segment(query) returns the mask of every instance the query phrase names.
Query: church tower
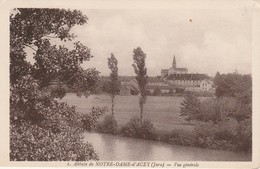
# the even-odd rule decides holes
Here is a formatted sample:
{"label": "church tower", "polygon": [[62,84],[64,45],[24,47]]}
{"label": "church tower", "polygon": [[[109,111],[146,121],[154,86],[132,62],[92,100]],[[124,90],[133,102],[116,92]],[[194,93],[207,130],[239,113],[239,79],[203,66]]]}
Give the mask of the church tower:
{"label": "church tower", "polygon": [[174,60],[173,58],[172,68],[175,69],[176,69],[176,64],[175,53],[174,55]]}

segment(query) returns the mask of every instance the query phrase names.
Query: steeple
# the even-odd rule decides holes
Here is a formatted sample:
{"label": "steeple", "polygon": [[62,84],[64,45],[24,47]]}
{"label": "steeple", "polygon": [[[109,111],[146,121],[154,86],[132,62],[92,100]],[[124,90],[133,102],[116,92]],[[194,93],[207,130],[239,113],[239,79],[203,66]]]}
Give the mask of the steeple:
{"label": "steeple", "polygon": [[176,64],[175,53],[174,56],[172,66],[173,69],[176,69]]}

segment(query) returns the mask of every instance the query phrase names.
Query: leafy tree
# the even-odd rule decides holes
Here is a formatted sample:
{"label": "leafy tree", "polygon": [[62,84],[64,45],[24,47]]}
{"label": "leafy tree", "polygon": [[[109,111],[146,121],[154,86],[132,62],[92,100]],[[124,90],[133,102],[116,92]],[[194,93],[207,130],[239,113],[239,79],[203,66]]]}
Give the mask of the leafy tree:
{"label": "leafy tree", "polygon": [[106,115],[104,118],[103,122],[99,123],[97,127],[97,131],[99,132],[113,134],[117,134],[119,130],[118,130],[119,128],[116,120],[114,116],[110,114],[111,115]]}
{"label": "leafy tree", "polygon": [[203,100],[200,104],[200,114],[198,120],[208,122],[210,121],[216,124],[226,120],[228,116],[229,116],[234,113],[237,105],[237,98],[223,97],[221,98],[210,98]]}
{"label": "leafy tree", "polygon": [[112,113],[112,116],[114,116],[114,101],[115,95],[119,92],[119,88],[118,73],[118,62],[113,53],[111,53],[111,57],[109,58],[108,59],[108,66],[111,71],[110,76],[110,91],[112,103],[112,107],[111,109]]}
{"label": "leafy tree", "polygon": [[167,94],[172,95],[174,94],[172,87],[170,90],[169,88],[169,93]]}
{"label": "leafy tree", "polygon": [[214,81],[217,87],[216,88],[216,96],[219,97],[227,96],[228,97],[235,97],[239,98],[243,96],[246,99],[245,102],[251,102],[251,98],[250,93],[252,93],[252,80],[251,75],[243,75],[236,73],[230,73],[226,74],[221,74],[223,75],[216,74]]}
{"label": "leafy tree", "polygon": [[110,84],[111,85],[110,81],[108,80],[104,80],[100,83],[102,83],[102,92],[109,93],[110,93],[111,88]]}
{"label": "leafy tree", "polygon": [[217,72],[213,81],[215,86],[219,85],[220,83],[220,78],[221,76],[219,72]]}
{"label": "leafy tree", "polygon": [[176,88],[176,93],[179,94],[183,94],[185,90],[185,88],[179,87]]}
{"label": "leafy tree", "polygon": [[84,131],[85,130],[89,132],[94,130],[95,128],[96,130],[97,124],[97,120],[101,117],[99,116],[103,116],[107,110],[105,107],[101,108],[97,107],[92,107],[92,110],[90,114],[84,114],[82,119]]}
{"label": "leafy tree", "polygon": [[237,99],[236,108],[236,109],[233,113],[229,114],[234,117],[239,121],[241,121],[247,118],[250,118],[252,113],[252,79],[251,75],[243,75],[236,73],[230,73],[228,74],[216,75],[215,79],[217,87],[216,90],[216,96],[220,98],[223,97],[233,97]]}
{"label": "leafy tree", "polygon": [[195,120],[199,117],[200,105],[200,100],[194,93],[190,92],[184,97],[184,100],[181,104],[181,115],[179,116],[184,116],[186,121],[190,122],[191,120]]}
{"label": "leafy tree", "polygon": [[[64,96],[64,93],[60,87],[57,92],[50,92],[45,90],[53,81],[57,81],[62,84],[69,87],[74,86],[78,86],[83,90],[87,90],[91,91],[95,86],[98,73],[95,69],[89,69],[86,74],[81,65],[84,61],[88,61],[92,56],[89,49],[79,42],[74,42],[74,49],[69,49],[64,46],[51,45],[51,39],[55,38],[64,42],[68,41],[72,41],[75,36],[69,32],[74,25],[84,25],[87,21],[87,17],[77,10],[53,9],[49,9],[19,8],[14,10],[10,16],[10,151],[10,160],[35,160],[39,161],[60,160],[89,160],[98,158],[90,144],[84,144],[81,140],[82,127],[83,123],[81,114],[76,112],[75,108],[63,103],[55,101],[55,97],[60,98]],[[31,63],[26,60],[28,54],[24,50],[29,48],[34,51],[33,56],[35,63]]]}
{"label": "leafy tree", "polygon": [[156,139],[157,136],[156,131],[151,121],[146,119],[142,122],[141,123],[141,119],[137,117],[134,117],[130,119],[130,120],[126,125],[122,127],[121,131],[124,136],[140,138],[145,139],[149,139],[153,140]]}
{"label": "leafy tree", "polygon": [[157,96],[162,94],[161,89],[158,87],[156,87],[153,92],[153,95]]}
{"label": "leafy tree", "polygon": [[136,74],[136,80],[137,80],[140,92],[139,102],[140,112],[141,124],[143,121],[143,106],[145,103],[147,98],[146,91],[145,87],[146,87],[148,79],[147,73],[147,69],[145,66],[145,61],[146,55],[139,46],[133,51],[133,56],[134,64],[132,64],[133,67]]}

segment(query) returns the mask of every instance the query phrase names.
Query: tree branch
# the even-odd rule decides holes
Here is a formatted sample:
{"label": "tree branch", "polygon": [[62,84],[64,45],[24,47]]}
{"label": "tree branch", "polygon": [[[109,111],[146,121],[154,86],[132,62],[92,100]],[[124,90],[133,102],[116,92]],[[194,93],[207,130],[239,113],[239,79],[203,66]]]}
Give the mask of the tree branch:
{"label": "tree branch", "polygon": [[51,36],[45,35],[45,37],[52,38],[59,38],[56,36]]}
{"label": "tree branch", "polygon": [[38,51],[29,45],[26,44],[24,45],[30,48],[36,52]]}

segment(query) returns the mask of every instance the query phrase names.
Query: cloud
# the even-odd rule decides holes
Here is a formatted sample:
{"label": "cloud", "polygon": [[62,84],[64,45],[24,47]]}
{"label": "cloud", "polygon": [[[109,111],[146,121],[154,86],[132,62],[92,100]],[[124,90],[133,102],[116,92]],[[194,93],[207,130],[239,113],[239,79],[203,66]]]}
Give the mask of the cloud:
{"label": "cloud", "polygon": [[238,36],[231,41],[227,41],[222,37],[216,33],[210,32],[206,32],[204,35],[203,45],[199,46],[195,44],[190,43],[185,45],[181,47],[181,54],[184,58],[183,57],[183,61],[187,66],[191,72],[200,72],[207,73],[213,76],[218,70],[222,73],[230,72],[234,72],[236,69],[240,72],[246,73],[250,73],[251,62],[250,55],[250,42],[245,38]]}
{"label": "cloud", "polygon": [[[119,75],[134,75],[132,64],[132,52],[134,48],[140,46],[147,55],[146,62],[149,76],[160,75],[161,68],[170,68],[174,53],[177,58],[177,65],[180,67],[187,67],[192,72],[208,73],[209,75],[213,75],[218,71],[225,73],[232,72],[236,69],[240,72],[245,73],[251,73],[250,44],[250,26],[249,21],[239,17],[239,11],[205,11],[201,10],[191,11],[171,11],[149,10],[145,11],[137,10],[85,10],[89,19],[88,25],[82,26],[77,26],[72,30],[78,37],[77,39],[87,46],[91,48],[91,51],[94,56],[89,62],[84,63],[84,68],[95,67],[104,75],[109,75],[109,70],[107,67],[107,59],[113,51],[119,62]],[[188,20],[192,17],[192,23]]]}

